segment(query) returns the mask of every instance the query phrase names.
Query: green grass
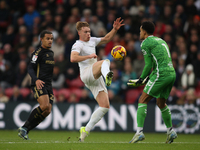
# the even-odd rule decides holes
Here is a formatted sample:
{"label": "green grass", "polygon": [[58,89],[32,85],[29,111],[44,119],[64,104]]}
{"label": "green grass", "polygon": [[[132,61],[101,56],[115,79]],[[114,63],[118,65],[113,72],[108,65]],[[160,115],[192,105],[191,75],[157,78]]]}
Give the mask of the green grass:
{"label": "green grass", "polygon": [[[130,150],[128,149],[135,150],[173,150],[200,150],[200,134],[178,134],[178,137],[173,144],[165,144],[166,134],[162,133],[145,133],[146,139],[142,142],[134,144],[130,144],[128,143],[131,139],[135,132],[130,133],[124,132],[91,132],[88,138],[86,138],[84,143],[78,142],[79,132],[61,131],[40,131],[34,130],[29,133],[29,138],[32,140],[23,140],[17,136],[17,131],[9,130],[0,130],[0,150],[41,150],[39,149],[46,150],[103,150]],[[70,137],[69,141],[67,139]]]}

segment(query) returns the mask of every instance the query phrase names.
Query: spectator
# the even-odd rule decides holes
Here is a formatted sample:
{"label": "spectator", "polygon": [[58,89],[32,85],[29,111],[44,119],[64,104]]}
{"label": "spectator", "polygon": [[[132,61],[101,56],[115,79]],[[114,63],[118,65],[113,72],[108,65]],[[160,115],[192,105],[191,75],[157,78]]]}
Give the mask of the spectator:
{"label": "spectator", "polygon": [[28,31],[30,31],[31,33],[32,29],[34,20],[35,17],[39,17],[40,16],[38,12],[35,10],[33,5],[29,5],[27,8],[27,13],[23,16],[26,27],[27,25]]}
{"label": "spectator", "polygon": [[139,54],[138,52],[137,58],[133,63],[133,69],[136,73],[138,78],[142,73],[143,69],[145,65],[144,58],[142,52],[140,52]]}
{"label": "spectator", "polygon": [[176,94],[177,89],[176,88],[174,85],[171,90],[170,94],[167,101],[167,105],[171,105],[172,103],[172,105],[177,104],[178,99],[179,99],[177,95]]}
{"label": "spectator", "polygon": [[5,65],[6,61],[3,56],[4,56],[3,53],[3,51],[0,51],[0,72],[4,72],[6,69]]}
{"label": "spectator", "polygon": [[132,61],[136,60],[137,58],[137,52],[135,50],[134,46],[135,42],[133,40],[129,40],[131,41],[128,41],[126,49],[127,51],[127,56],[129,56]]}
{"label": "spectator", "polygon": [[135,5],[132,5],[129,11],[129,14],[133,16],[135,16],[139,15],[140,10],[143,9],[144,11],[145,7],[145,6],[141,4],[141,1],[139,0],[135,0]]}
{"label": "spectator", "polygon": [[7,43],[12,45],[13,47],[14,45],[14,38],[15,40],[14,27],[12,25],[8,26],[8,27],[5,34],[2,36],[2,43],[3,45],[7,44]]}
{"label": "spectator", "polygon": [[108,90],[108,96],[111,104],[112,103],[121,103],[119,104],[123,103],[124,103],[124,102],[120,96],[119,95],[115,95],[113,91],[112,90]]}
{"label": "spectator", "polygon": [[65,78],[64,74],[60,73],[60,71],[58,66],[54,66],[53,73],[52,87],[56,89],[61,89],[62,88],[64,84]]}
{"label": "spectator", "polygon": [[196,77],[193,71],[193,66],[190,64],[189,63],[186,67],[186,69],[181,78],[181,83],[183,91],[184,90],[186,90],[190,88],[195,88],[196,84]]}
{"label": "spectator", "polygon": [[166,5],[164,8],[164,10],[163,14],[162,19],[165,24],[172,24],[172,8],[170,6]]}
{"label": "spectator", "polygon": [[63,93],[59,93],[61,94],[58,94],[58,99],[57,97],[56,102],[63,103],[67,102],[67,99],[66,99],[64,94]]}
{"label": "spectator", "polygon": [[189,18],[197,14],[197,9],[195,5],[194,4],[194,0],[188,0],[186,1],[185,10],[186,15],[187,13],[187,18]]}
{"label": "spectator", "polygon": [[182,105],[187,104],[191,105],[189,104],[196,104],[197,97],[195,95],[195,90],[193,88],[189,88],[180,98],[177,102],[177,104]]}
{"label": "spectator", "polygon": [[89,93],[87,89],[83,89],[81,93],[80,101],[78,102],[83,103],[87,103],[96,102],[89,97]]}
{"label": "spectator", "polygon": [[76,20],[75,16],[70,16],[68,20],[67,25],[70,30],[73,34],[74,35],[77,33],[76,28]]}
{"label": "spectator", "polygon": [[3,48],[4,54],[3,56],[5,60],[10,62],[10,64],[11,62],[13,66],[18,60],[17,61],[18,57],[17,57],[13,54],[11,45],[9,44],[5,44]]}
{"label": "spectator", "polygon": [[2,0],[1,2],[0,0],[0,31],[3,32],[4,32],[5,28],[9,25],[9,10],[7,6],[6,1]]}
{"label": "spectator", "polygon": [[72,8],[71,13],[71,17],[72,15],[75,19],[77,23],[79,21],[81,17],[80,18],[80,13],[78,7],[73,7],[75,8]]}
{"label": "spectator", "polygon": [[107,32],[108,32],[114,27],[112,26],[115,19],[115,14],[109,13],[107,17],[107,22],[105,27],[106,27]]}
{"label": "spectator", "polygon": [[78,99],[77,95],[75,93],[71,93],[68,100],[69,103],[77,103]]}
{"label": "spectator", "polygon": [[7,61],[5,64],[5,71],[3,72],[0,71],[0,87],[4,88],[3,89],[11,87],[14,85],[15,81],[14,71],[13,70],[10,62]]}
{"label": "spectator", "polygon": [[113,72],[113,79],[111,84],[108,88],[108,90],[111,90],[115,96],[116,95],[119,94],[121,85],[119,73],[120,72],[116,69],[112,70]]}
{"label": "spectator", "polygon": [[64,58],[64,54],[60,54],[55,60],[55,65],[59,67],[60,73],[64,73],[66,69],[67,65],[68,67],[69,60],[68,60]]}
{"label": "spectator", "polygon": [[10,99],[11,102],[19,102],[24,100],[22,95],[20,93],[19,87],[18,86],[14,86],[13,89],[13,93]]}
{"label": "spectator", "polygon": [[27,74],[27,63],[23,60],[22,59],[19,63],[18,68],[16,72],[16,80],[15,84],[19,87],[21,87],[22,82]]}
{"label": "spectator", "polygon": [[54,29],[58,31],[60,33],[61,33],[63,26],[63,20],[61,16],[62,15],[56,15],[54,18]]}
{"label": "spectator", "polygon": [[151,21],[156,22],[158,18],[158,14],[156,10],[156,6],[154,5],[150,5],[148,11],[145,15],[145,17],[149,19]]}
{"label": "spectator", "polygon": [[97,16],[92,16],[92,20],[91,21],[90,26],[92,33],[93,36],[98,37],[99,37],[99,30],[104,27],[103,23],[100,21],[99,21]]}
{"label": "spectator", "polygon": [[186,65],[189,64],[193,64],[193,66],[195,61],[196,63],[197,58],[197,53],[198,49],[196,45],[195,44],[191,44],[193,45],[190,45],[188,54],[186,60]]}
{"label": "spectator", "polygon": [[67,35],[67,37],[65,45],[65,51],[64,55],[65,53],[65,58],[69,59],[71,52],[71,48],[75,41],[75,35],[71,32],[70,31]]}
{"label": "spectator", "polygon": [[195,60],[193,64],[194,68],[194,72],[197,79],[200,80],[200,52],[198,52],[197,55],[197,60]]}
{"label": "spectator", "polygon": [[81,19],[81,21],[85,21],[89,23],[90,23],[92,18],[92,14],[91,9],[86,8],[86,9],[83,10],[83,15]]}
{"label": "spectator", "polygon": [[7,103],[9,101],[9,97],[5,95],[5,94],[2,88],[0,88],[0,103]]}
{"label": "spectator", "polygon": [[59,36],[56,40],[56,41],[52,46],[52,48],[51,48],[54,53],[54,58],[57,58],[60,54],[64,54],[65,47],[62,37]]}
{"label": "spectator", "polygon": [[[121,76],[121,87],[123,90],[127,90],[128,86],[127,85],[128,80],[131,79],[137,79],[137,74],[135,73],[131,64],[131,62],[127,63],[125,63],[124,66],[124,71],[122,71]],[[126,57],[127,60],[128,58],[131,59],[129,57]]]}
{"label": "spectator", "polygon": [[181,58],[179,58],[178,61],[178,71],[181,76],[182,76],[183,73],[185,69],[185,60]]}
{"label": "spectator", "polygon": [[176,11],[173,17],[173,19],[178,18],[180,19],[180,21],[182,24],[183,26],[185,24],[187,17],[186,19],[186,15],[184,11],[184,7],[180,4],[176,6]]}

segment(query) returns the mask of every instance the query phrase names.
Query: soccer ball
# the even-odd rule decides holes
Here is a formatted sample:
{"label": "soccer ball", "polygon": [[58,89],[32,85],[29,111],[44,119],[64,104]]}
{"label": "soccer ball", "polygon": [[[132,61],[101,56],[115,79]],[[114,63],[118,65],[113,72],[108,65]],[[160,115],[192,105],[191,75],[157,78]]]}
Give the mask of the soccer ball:
{"label": "soccer ball", "polygon": [[126,58],[126,53],[127,55],[126,50],[123,46],[119,45],[118,45],[114,47],[113,48],[111,52],[111,54],[114,59],[122,61],[125,56]]}

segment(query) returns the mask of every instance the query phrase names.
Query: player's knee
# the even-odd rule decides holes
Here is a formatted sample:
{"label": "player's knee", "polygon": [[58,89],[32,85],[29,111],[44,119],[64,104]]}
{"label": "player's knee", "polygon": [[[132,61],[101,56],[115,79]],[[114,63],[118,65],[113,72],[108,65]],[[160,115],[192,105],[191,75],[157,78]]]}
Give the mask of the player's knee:
{"label": "player's knee", "polygon": [[39,107],[43,110],[41,111],[45,111],[49,109],[50,105],[49,102],[48,104],[44,104]]}
{"label": "player's knee", "polygon": [[161,109],[165,107],[165,103],[162,103],[158,101],[156,103],[159,108]]}
{"label": "player's knee", "polygon": [[43,116],[46,117],[51,113],[51,108],[48,109],[43,112]]}
{"label": "player's knee", "polygon": [[100,107],[107,108],[108,108],[109,110],[110,106],[109,104],[103,104],[99,105]]}

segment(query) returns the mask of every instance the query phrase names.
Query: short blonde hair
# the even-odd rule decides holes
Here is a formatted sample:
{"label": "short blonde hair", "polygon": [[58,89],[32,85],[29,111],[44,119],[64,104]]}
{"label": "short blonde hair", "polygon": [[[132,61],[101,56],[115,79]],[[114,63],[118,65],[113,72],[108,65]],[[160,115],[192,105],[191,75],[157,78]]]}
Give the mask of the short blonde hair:
{"label": "short blonde hair", "polygon": [[89,27],[89,24],[86,22],[78,21],[76,24],[76,30],[79,31],[80,31],[82,27]]}

